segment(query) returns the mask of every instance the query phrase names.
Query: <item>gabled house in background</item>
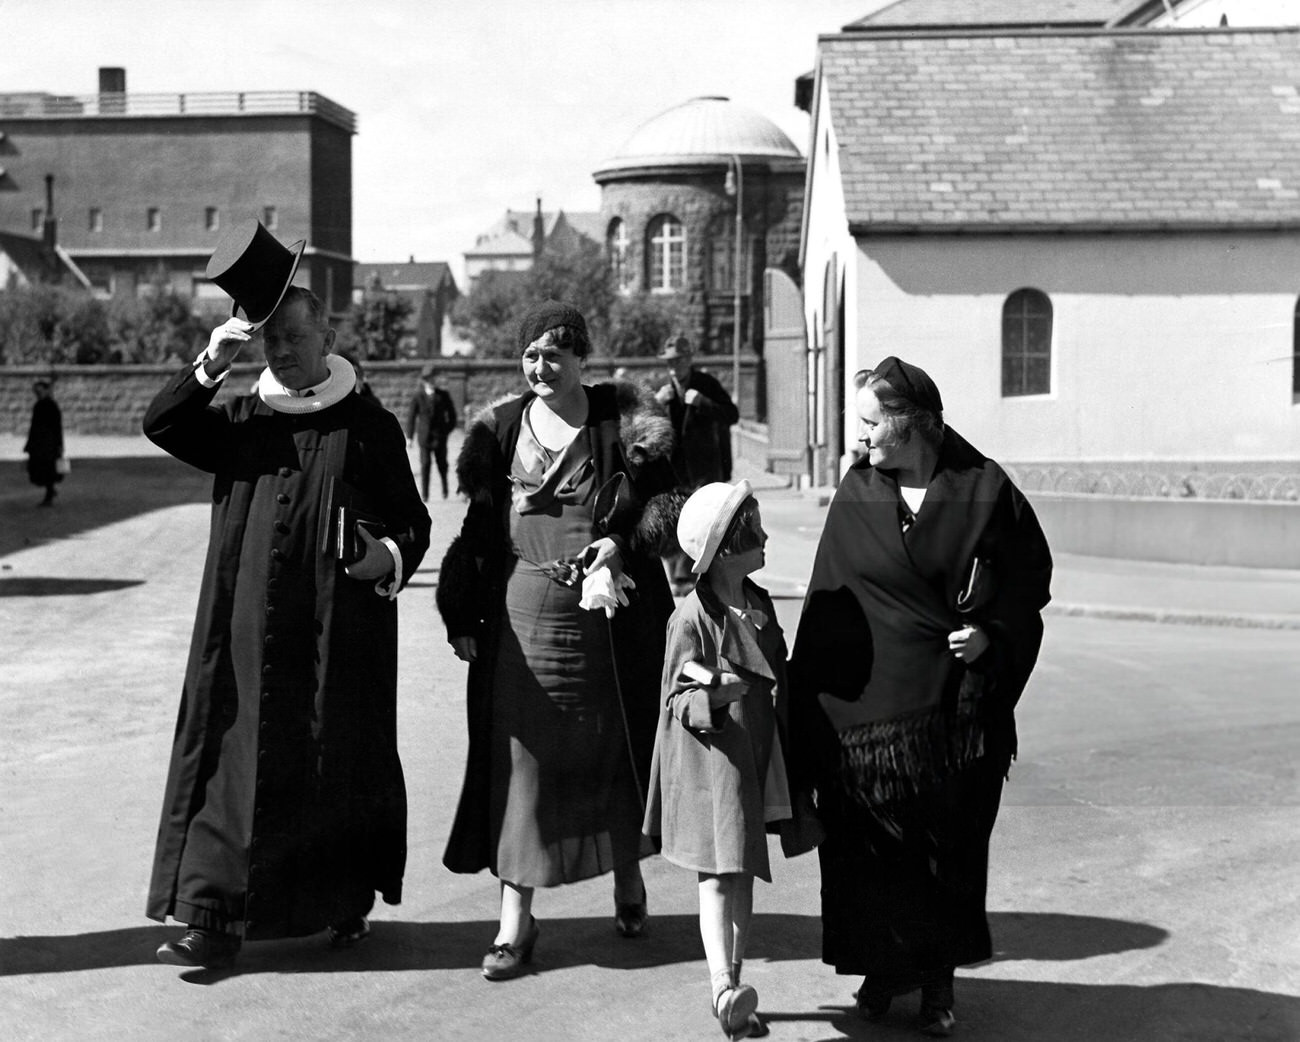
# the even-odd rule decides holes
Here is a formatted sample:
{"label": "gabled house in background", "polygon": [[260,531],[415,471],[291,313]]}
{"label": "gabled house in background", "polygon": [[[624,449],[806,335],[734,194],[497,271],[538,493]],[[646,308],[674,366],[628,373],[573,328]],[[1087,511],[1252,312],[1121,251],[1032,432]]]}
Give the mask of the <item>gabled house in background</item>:
{"label": "gabled house in background", "polygon": [[52,246],[40,238],[19,233],[0,231],[0,292],[17,287],[24,287],[39,283],[57,283],[90,292],[90,284],[73,260],[56,245]]}
{"label": "gabled house in background", "polygon": [[[843,33],[820,38],[813,88],[806,96],[813,120],[801,243],[808,367],[810,469],[815,480],[834,482],[857,446],[851,375],[893,353],[925,367],[937,379],[953,426],[978,432],[981,449],[1007,462],[1300,460],[1300,88],[1300,36],[1294,28],[1236,29],[929,27],[880,20],[922,10],[1007,9],[1011,4],[912,0],[889,7]],[[1146,5],[1080,1],[1042,6],[1121,18]]]}
{"label": "gabled house in background", "polygon": [[503,218],[478,237],[473,248],[464,252],[465,276],[470,290],[480,275],[487,271],[510,272],[523,272],[531,269],[537,255],[547,246],[558,247],[579,238],[599,244],[603,241],[602,222],[599,214],[586,212],[542,211],[540,198],[535,212],[507,210]]}
{"label": "gabled house in background", "polygon": [[416,262],[413,256],[406,262],[358,264],[354,270],[353,301],[360,304],[368,294],[380,293],[396,295],[405,299],[411,308],[406,334],[398,347],[402,357],[440,357],[451,338],[447,333],[451,308],[459,292],[449,266],[446,262]]}

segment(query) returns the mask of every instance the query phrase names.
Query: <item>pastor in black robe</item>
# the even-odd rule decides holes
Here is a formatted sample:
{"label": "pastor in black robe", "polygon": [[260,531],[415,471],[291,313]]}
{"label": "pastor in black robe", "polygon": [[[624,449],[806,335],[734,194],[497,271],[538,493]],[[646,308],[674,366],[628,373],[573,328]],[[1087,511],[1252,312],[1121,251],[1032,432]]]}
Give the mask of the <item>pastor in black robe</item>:
{"label": "pastor in black robe", "polygon": [[175,457],[214,475],[210,539],[159,828],[147,915],[226,932],[241,923],[245,940],[305,935],[370,911],[377,890],[390,905],[400,901],[406,852],[406,801],[396,735],[397,607],[373,582],[348,578],[336,558],[323,552],[323,501],[330,477],[340,477],[368,498],[400,552],[403,581],[413,574],[429,544],[430,519],[416,492],[397,418],[353,391],[313,411],[277,412],[256,396],[241,397],[220,408],[188,366],[151,403],[144,421],[145,434]]}

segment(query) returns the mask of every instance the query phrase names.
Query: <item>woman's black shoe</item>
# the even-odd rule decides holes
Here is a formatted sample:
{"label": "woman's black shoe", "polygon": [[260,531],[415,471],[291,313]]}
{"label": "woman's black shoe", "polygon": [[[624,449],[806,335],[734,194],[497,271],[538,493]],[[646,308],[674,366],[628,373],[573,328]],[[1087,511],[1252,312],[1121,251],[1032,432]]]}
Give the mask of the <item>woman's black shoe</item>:
{"label": "woman's black shoe", "polygon": [[955,1027],[955,1018],[951,1010],[945,1007],[923,1004],[920,1010],[918,1021],[918,1026],[922,1033],[930,1037],[945,1038],[951,1036]]}
{"label": "woman's black shoe", "polygon": [[485,979],[492,981],[508,980],[524,973],[524,966],[531,962],[534,947],[539,936],[540,930],[535,919],[530,918],[530,929],[526,937],[514,943],[492,944],[482,961],[482,974]]}
{"label": "woman's black shoe", "polygon": [[614,922],[616,931],[624,938],[635,938],[641,936],[644,931],[648,917],[647,900],[647,894],[643,882],[641,900],[636,902],[616,902],[616,910]]}
{"label": "woman's black shoe", "polygon": [[359,916],[331,925],[328,929],[330,947],[336,948],[346,948],[354,946],[367,938],[370,933],[370,925],[367,916]]}

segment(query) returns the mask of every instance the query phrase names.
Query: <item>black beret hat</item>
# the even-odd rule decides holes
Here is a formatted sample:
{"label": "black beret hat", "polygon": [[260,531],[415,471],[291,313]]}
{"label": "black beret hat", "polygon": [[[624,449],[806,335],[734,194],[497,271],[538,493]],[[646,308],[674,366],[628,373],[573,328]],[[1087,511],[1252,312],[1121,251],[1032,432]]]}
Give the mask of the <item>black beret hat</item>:
{"label": "black beret hat", "polygon": [[938,415],[942,413],[943,407],[940,393],[935,383],[925,371],[894,356],[888,356],[873,368],[872,376],[889,384],[895,392],[917,407]]}
{"label": "black beret hat", "polygon": [[520,322],[518,336],[518,348],[521,354],[532,343],[549,330],[562,326],[566,326],[580,330],[584,339],[589,339],[586,323],[582,313],[572,305],[553,300],[546,300],[532,306]]}

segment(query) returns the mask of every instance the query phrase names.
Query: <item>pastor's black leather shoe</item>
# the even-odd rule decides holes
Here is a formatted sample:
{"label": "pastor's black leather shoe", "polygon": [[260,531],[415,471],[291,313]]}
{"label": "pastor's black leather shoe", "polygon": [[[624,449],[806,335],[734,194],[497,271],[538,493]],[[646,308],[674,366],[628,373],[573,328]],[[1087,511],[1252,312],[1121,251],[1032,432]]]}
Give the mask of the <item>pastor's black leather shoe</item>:
{"label": "pastor's black leather shoe", "polygon": [[188,967],[221,968],[233,964],[241,946],[240,938],[233,935],[191,927],[179,940],[166,942],[157,949],[156,956],[164,964]]}

